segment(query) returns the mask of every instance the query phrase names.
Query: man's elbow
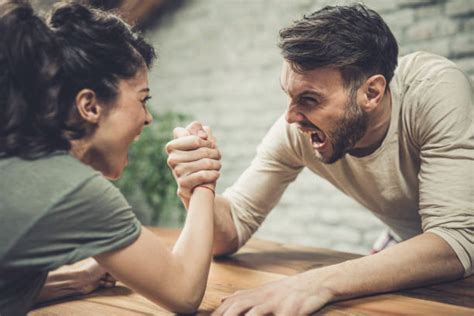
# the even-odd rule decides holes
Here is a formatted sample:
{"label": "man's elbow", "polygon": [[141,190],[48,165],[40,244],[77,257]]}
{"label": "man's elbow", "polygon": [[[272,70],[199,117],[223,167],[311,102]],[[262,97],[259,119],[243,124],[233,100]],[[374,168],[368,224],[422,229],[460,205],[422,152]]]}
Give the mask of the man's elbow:
{"label": "man's elbow", "polygon": [[231,239],[214,241],[213,250],[212,248],[212,253],[214,257],[219,257],[229,255],[235,253],[239,248],[238,238],[236,237],[235,237]]}

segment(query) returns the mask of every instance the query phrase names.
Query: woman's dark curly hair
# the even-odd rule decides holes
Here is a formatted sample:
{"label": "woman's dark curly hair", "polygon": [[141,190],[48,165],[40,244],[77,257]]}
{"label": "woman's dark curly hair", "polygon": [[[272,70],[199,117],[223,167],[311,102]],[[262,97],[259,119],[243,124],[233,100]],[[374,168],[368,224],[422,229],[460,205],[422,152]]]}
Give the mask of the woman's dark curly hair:
{"label": "woman's dark curly hair", "polygon": [[88,133],[88,127],[78,114],[75,105],[75,97],[80,90],[87,88],[94,91],[98,99],[109,105],[118,97],[118,84],[120,80],[132,78],[141,68],[145,67],[149,69],[156,56],[153,48],[144,39],[117,16],[76,3],[61,4],[52,10],[47,23],[34,13],[28,1],[19,0],[0,1],[0,157],[16,156],[25,159],[34,159],[56,151],[66,151],[70,149],[70,140],[83,138]]}

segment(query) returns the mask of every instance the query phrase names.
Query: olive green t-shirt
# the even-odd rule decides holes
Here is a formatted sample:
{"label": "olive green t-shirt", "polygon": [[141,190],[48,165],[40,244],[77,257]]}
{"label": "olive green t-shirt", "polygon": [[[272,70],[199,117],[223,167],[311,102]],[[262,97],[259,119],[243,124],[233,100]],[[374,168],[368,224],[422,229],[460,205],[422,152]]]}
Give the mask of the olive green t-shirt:
{"label": "olive green t-shirt", "polygon": [[24,160],[17,158],[0,159],[0,315],[24,315],[30,308],[43,285],[48,272],[66,264],[70,264],[95,255],[124,247],[136,240],[140,232],[140,224],[121,192],[99,173],[66,153],[57,153],[37,160]]}

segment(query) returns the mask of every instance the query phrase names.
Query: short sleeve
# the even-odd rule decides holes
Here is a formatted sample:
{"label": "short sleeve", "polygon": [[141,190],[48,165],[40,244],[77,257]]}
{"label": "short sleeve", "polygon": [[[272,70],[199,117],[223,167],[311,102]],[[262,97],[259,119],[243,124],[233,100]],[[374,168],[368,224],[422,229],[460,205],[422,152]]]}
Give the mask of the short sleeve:
{"label": "short sleeve", "polygon": [[140,234],[141,226],[128,203],[118,189],[99,174],[94,174],[77,186],[71,191],[53,204],[47,212],[34,223],[18,242],[9,255],[9,262],[14,263],[15,268],[31,268],[39,270],[52,270],[60,266],[73,263],[83,259],[102,253],[122,248],[134,242]]}
{"label": "short sleeve", "polygon": [[421,165],[419,175],[419,204],[423,230],[437,235],[444,239],[453,249],[464,267],[466,276],[473,273],[474,244],[474,137],[473,116],[474,110],[471,87],[468,79],[459,69],[450,68],[438,73],[438,77],[428,82],[416,117],[417,121],[416,137],[421,153]]}

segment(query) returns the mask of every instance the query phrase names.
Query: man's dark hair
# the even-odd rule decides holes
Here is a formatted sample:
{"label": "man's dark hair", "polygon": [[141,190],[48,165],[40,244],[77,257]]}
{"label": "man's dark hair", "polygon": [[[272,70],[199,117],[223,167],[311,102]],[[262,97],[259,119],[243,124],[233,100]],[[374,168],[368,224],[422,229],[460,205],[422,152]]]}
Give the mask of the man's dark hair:
{"label": "man's dark hair", "polygon": [[327,6],[299,20],[294,22],[292,26],[282,29],[280,33],[279,47],[281,48],[283,57],[287,60],[295,71],[302,72],[322,67],[334,67],[340,70],[345,87],[358,88],[370,75],[379,74],[384,76],[388,84],[392,78],[397,64],[398,46],[395,38],[389,28],[378,13],[359,4],[348,6]]}
{"label": "man's dark hair", "polygon": [[75,3],[62,4],[51,13],[49,24],[35,14],[28,0],[0,0],[0,157],[8,157],[15,156],[26,159],[34,159],[56,151],[70,150],[70,141],[84,137],[88,133],[87,125],[80,118],[74,105],[75,97],[80,90],[86,88],[93,90],[96,94],[97,98],[107,104],[111,104],[118,95],[118,84],[120,80],[133,78],[142,67],[150,68],[155,56],[153,47],[148,44],[124,22],[115,15]]}

